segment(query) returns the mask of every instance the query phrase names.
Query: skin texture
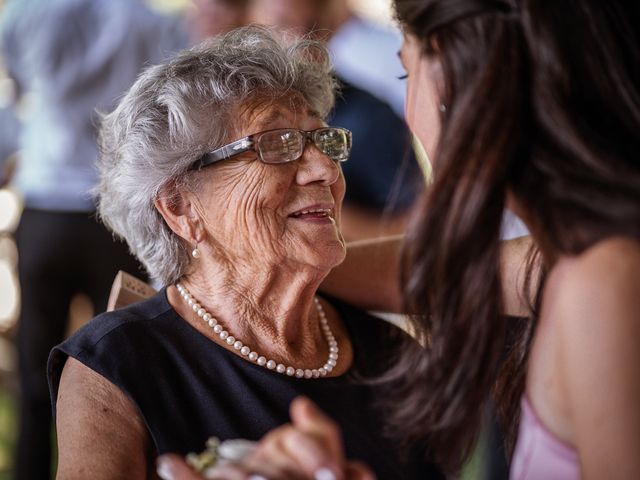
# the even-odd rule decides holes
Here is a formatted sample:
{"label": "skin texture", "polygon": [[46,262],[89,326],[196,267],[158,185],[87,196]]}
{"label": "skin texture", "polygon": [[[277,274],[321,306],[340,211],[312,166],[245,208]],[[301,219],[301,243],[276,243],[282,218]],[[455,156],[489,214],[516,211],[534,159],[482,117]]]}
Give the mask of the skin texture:
{"label": "skin texture", "polygon": [[[313,144],[308,144],[299,161],[278,165],[265,165],[251,152],[198,171],[197,191],[166,189],[156,202],[156,206],[174,232],[189,245],[197,244],[201,254],[182,281],[203,306],[218,318],[232,334],[268,358],[301,368],[316,368],[326,361],[328,350],[313,301],[318,285],[332,268],[344,259],[345,248],[339,227],[340,209],[345,187],[340,165],[321,153]],[[155,473],[147,467],[153,459],[147,430],[136,407],[118,388],[76,360],[69,359],[63,370],[57,404],[57,430],[60,448],[58,478],[67,479],[85,478],[90,470],[92,478],[147,478]],[[268,129],[291,127],[309,130],[323,126],[319,117],[297,101],[280,104],[264,104],[238,110],[237,138]],[[324,308],[340,349],[340,359],[330,375],[340,375],[350,368],[352,360],[351,344],[344,326],[333,309],[326,303]],[[173,286],[168,291],[169,302],[183,318],[211,340],[238,354],[209,329],[184,302]],[[321,221],[290,217],[292,213],[318,204],[332,209],[331,218]]]}
{"label": "skin texture", "polygon": [[626,238],[611,238],[598,243],[577,257],[560,257],[552,269],[544,294],[541,314],[530,358],[527,382],[527,396],[543,424],[558,438],[577,450],[583,478],[638,478],[640,474],[640,410],[640,350],[637,345],[640,334],[640,272],[640,242]]}
{"label": "skin texture", "polygon": [[[182,281],[191,293],[238,338],[267,357],[305,368],[321,365],[329,352],[317,321],[313,298],[319,284],[333,267],[345,258],[345,246],[339,230],[340,208],[345,188],[340,166],[322,154],[310,143],[299,161],[272,166],[256,161],[253,152],[214,165],[200,172],[203,187],[197,192],[181,191],[179,200],[159,198],[156,205],[172,230],[189,244],[197,245],[203,256],[192,264],[192,270]],[[252,109],[247,114],[249,119],[234,138],[238,138],[267,129],[293,127],[310,130],[324,125],[312,112],[291,110],[281,104]],[[320,224],[290,217],[291,213],[317,205],[332,207],[334,221]],[[187,308],[172,286],[168,292],[170,301],[181,315],[215,342],[222,342]],[[340,362],[334,373],[340,373],[348,368],[349,346],[343,326],[333,319],[332,309],[325,305],[336,339],[345,339],[345,363]]]}
{"label": "skin texture", "polygon": [[405,34],[403,44],[400,51],[400,59],[407,73],[407,91],[405,107],[405,118],[410,129],[419,140],[432,163],[437,159],[437,145],[440,132],[440,94],[438,86],[441,82],[441,68],[438,60],[434,58],[428,58],[423,55],[419,43],[414,36]]}
{"label": "skin texture", "polygon": [[141,479],[156,478],[150,459],[150,439],[145,426],[136,408],[128,397],[120,390],[104,378],[74,359],[69,359],[65,365],[60,382],[57,406],[56,427],[59,447],[57,477],[64,480],[131,478]]}
{"label": "skin texture", "polygon": [[[274,26],[280,31],[302,36],[308,35],[327,42],[337,30],[352,17],[353,13],[347,0],[261,0],[252,2],[248,12],[248,16],[251,22]],[[347,203],[343,205],[342,214],[343,235],[349,242],[404,233],[406,229],[410,215],[410,211],[390,214],[364,208],[354,204]]]}

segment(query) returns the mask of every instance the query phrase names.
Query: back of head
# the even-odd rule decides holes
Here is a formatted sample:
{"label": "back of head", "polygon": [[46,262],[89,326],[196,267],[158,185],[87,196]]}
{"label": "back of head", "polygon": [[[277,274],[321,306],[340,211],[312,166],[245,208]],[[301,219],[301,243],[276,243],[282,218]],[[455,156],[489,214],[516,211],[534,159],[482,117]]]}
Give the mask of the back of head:
{"label": "back of head", "polygon": [[506,364],[501,362],[507,325],[501,309],[501,287],[498,269],[500,225],[508,191],[514,195],[538,244],[555,255],[578,253],[604,237],[619,234],[640,237],[640,165],[636,153],[640,147],[640,68],[639,7],[625,1],[577,0],[395,0],[397,16],[406,31],[418,37],[425,55],[442,64],[441,99],[447,108],[441,115],[442,127],[434,181],[425,200],[421,221],[411,230],[406,257],[405,291],[409,308],[426,314],[417,321],[429,334],[428,356],[420,349],[407,353],[394,373],[402,384],[401,374],[411,367],[412,379],[396,389],[401,406],[395,419],[412,439],[428,440],[440,461],[451,470],[458,469],[476,439],[483,404],[498,382],[498,403],[508,430],[514,433],[526,362],[526,353],[532,333],[531,323],[514,335]]}

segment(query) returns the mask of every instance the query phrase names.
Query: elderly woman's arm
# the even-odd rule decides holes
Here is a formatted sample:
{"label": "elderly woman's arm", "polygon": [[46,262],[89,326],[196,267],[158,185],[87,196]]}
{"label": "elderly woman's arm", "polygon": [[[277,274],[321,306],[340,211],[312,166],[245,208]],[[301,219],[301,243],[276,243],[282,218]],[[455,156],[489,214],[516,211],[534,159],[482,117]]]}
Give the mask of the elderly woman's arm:
{"label": "elderly woman's arm", "polygon": [[[321,287],[323,291],[365,309],[392,312],[403,313],[401,286],[400,288],[401,254],[404,237],[402,235],[349,243],[345,261],[339,266],[334,268]],[[504,298],[505,314],[517,316],[528,316],[528,302],[522,294],[525,276],[525,259],[532,244],[531,237],[521,237],[502,242],[501,268]]]}
{"label": "elderly woman's arm", "polygon": [[150,440],[146,428],[138,411],[131,401],[122,391],[107,380],[75,359],[69,358],[66,363],[61,376],[57,405],[57,430],[59,454],[57,478],[65,480],[130,478],[135,479],[156,478],[154,468],[149,465]]}

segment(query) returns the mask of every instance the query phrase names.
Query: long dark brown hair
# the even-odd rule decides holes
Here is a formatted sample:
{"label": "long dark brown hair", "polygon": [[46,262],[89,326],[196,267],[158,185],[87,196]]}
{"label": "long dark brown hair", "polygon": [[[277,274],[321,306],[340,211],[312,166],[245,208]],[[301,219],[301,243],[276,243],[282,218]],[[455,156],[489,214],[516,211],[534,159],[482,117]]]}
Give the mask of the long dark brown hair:
{"label": "long dark brown hair", "polygon": [[405,246],[403,282],[407,309],[418,313],[412,320],[425,346],[407,345],[388,377],[394,380],[392,423],[407,440],[423,442],[446,471],[457,473],[475,443],[485,405],[492,395],[508,438],[514,438],[525,377],[527,357],[537,314],[533,307],[530,320],[513,324],[504,316],[499,266],[501,221],[509,190],[522,207],[535,241],[548,263],[557,255],[578,254],[597,241],[612,235],[640,236],[640,48],[638,7],[622,0],[395,0],[397,16],[405,31],[418,38],[425,56],[439,60],[443,70],[442,102],[446,107],[435,165],[435,177],[426,194],[419,219],[412,227]]}

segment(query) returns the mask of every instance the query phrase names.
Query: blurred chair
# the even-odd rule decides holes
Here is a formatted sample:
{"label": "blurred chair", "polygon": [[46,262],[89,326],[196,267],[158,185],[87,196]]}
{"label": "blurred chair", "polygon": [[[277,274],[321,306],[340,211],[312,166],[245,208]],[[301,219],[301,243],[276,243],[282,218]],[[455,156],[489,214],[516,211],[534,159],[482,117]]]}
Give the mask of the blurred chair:
{"label": "blurred chair", "polygon": [[142,280],[126,272],[119,270],[115,277],[107,303],[107,311],[112,311],[146,299],[152,296],[157,292],[153,287]]}

